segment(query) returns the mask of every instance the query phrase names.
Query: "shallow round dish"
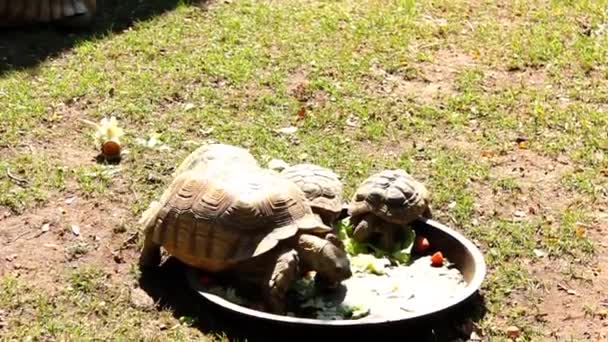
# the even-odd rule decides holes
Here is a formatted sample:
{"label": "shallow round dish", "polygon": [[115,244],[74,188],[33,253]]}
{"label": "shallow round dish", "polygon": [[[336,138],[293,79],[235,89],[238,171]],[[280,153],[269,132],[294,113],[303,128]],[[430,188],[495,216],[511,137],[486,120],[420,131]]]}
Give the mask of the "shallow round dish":
{"label": "shallow round dish", "polygon": [[412,322],[420,322],[438,315],[442,315],[471,298],[479,289],[486,275],[486,265],[482,254],[478,248],[461,234],[454,230],[436,221],[422,218],[413,224],[414,231],[423,233],[433,244],[432,253],[436,250],[441,250],[462,274],[467,285],[460,293],[441,305],[428,310],[422,309],[415,314],[403,319],[362,319],[328,320],[293,317],[273,314],[238,305],[208,291],[199,281],[199,272],[194,269],[188,269],[187,275],[189,286],[207,301],[243,318],[248,318],[279,323],[285,325],[307,327],[353,327],[390,325],[395,323]]}

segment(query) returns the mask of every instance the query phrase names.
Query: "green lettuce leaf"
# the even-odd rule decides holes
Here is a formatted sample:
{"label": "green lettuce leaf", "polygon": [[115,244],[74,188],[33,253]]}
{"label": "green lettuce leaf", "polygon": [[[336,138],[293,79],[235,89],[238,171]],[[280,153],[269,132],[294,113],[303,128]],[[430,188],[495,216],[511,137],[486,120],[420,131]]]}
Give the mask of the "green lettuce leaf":
{"label": "green lettuce leaf", "polygon": [[344,243],[346,252],[351,256],[355,256],[361,254],[372,254],[378,259],[387,258],[392,262],[398,264],[406,264],[410,262],[411,258],[411,253],[416,236],[414,230],[408,227],[406,231],[405,237],[396,251],[385,251],[369,243],[360,243],[352,239],[353,228],[348,217],[340,222],[338,229],[338,236]]}

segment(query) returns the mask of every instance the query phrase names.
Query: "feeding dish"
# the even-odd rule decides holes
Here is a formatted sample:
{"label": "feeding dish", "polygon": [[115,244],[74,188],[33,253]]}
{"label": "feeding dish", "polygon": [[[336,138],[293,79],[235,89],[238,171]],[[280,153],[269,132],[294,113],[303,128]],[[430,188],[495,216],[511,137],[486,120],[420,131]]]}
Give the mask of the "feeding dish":
{"label": "feeding dish", "polygon": [[[403,287],[409,286],[407,281],[400,280],[395,274],[405,274],[408,270],[422,269],[426,275],[427,287],[434,286],[427,281],[433,276],[433,272],[439,274],[442,270],[433,270],[429,264],[425,272],[425,263],[434,251],[441,251],[445,257],[449,260],[452,270],[446,270],[441,274],[451,273],[459,276],[463,282],[450,293],[446,293],[439,302],[433,305],[421,305],[413,310],[402,310],[399,315],[401,305],[398,300],[386,300],[384,305],[390,305],[394,302],[395,310],[385,310],[380,306],[374,311],[374,307],[368,308],[369,313],[360,318],[332,319],[283,315],[274,314],[243,305],[219,295],[212,288],[213,279],[208,283],[201,282],[201,275],[208,276],[200,271],[192,268],[188,268],[187,275],[189,286],[206,301],[242,318],[247,318],[296,327],[336,328],[341,327],[377,327],[399,323],[410,322],[421,322],[446,313],[464,303],[478,291],[486,275],[486,266],[481,252],[473,243],[456,231],[434,220],[421,218],[411,225],[416,233],[425,235],[431,243],[431,248],[426,254],[407,266],[400,266],[400,272],[393,272],[383,276],[377,276],[370,275],[368,280],[377,282],[369,284],[367,292],[382,287],[382,282],[391,282]],[[338,301],[356,298],[365,286],[360,279],[351,279],[343,282],[344,286],[327,297]],[[381,300],[368,300],[367,305],[381,305]]]}

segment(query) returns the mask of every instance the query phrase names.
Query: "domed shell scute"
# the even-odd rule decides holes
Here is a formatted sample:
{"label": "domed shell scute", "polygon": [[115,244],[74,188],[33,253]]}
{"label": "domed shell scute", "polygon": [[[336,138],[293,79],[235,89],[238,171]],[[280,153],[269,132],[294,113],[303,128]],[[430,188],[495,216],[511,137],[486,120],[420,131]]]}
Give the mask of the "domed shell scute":
{"label": "domed shell scute", "polygon": [[343,185],[339,176],[331,170],[323,166],[307,163],[303,163],[290,166],[284,169],[280,174],[285,178],[295,183],[305,194],[314,212],[320,213],[325,217],[327,217],[327,221],[333,221],[340,213],[342,209],[343,191]]}
{"label": "domed shell scute", "polygon": [[177,176],[184,172],[199,168],[207,167],[210,165],[214,165],[224,167],[228,167],[232,165],[243,167],[259,167],[257,160],[254,157],[247,149],[237,146],[219,143],[213,144],[204,144],[189,154],[180,165],[179,165],[173,175]]}

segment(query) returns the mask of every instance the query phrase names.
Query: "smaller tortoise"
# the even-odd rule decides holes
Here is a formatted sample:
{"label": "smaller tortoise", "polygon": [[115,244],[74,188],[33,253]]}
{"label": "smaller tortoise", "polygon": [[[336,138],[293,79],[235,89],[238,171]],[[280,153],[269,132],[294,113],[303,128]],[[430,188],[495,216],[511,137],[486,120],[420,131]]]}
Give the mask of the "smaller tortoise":
{"label": "smaller tortoise", "polygon": [[[218,172],[208,169],[194,169],[181,173],[175,180],[165,202],[154,211],[148,212],[144,232],[145,238],[140,257],[141,268],[158,265],[160,261],[160,248],[164,247],[169,254],[188,265],[201,270],[235,278],[241,283],[257,285],[261,288],[266,310],[276,313],[284,313],[287,291],[297,278],[309,271],[316,271],[320,285],[335,286],[352,275],[349,260],[337,238],[327,234],[332,231],[311,210],[302,191],[293,183],[268,170],[253,168],[241,173],[238,166]],[[320,235],[328,235],[325,239]]]}
{"label": "smaller tortoise", "polygon": [[379,246],[386,251],[394,251],[397,244],[403,237],[404,227],[414,221],[419,217],[431,217],[429,192],[425,186],[403,170],[397,169],[393,170],[385,170],[372,175],[362,182],[353,196],[349,208],[350,219],[354,228],[352,237],[359,242],[369,242],[379,236]]}
{"label": "smaller tortoise", "polygon": [[327,168],[317,165],[304,163],[290,166],[285,169],[281,172],[282,176],[298,185],[300,189],[304,192],[309,202],[313,212],[318,215],[326,225],[333,227],[341,214],[343,205],[343,186],[339,176],[331,170]]}

